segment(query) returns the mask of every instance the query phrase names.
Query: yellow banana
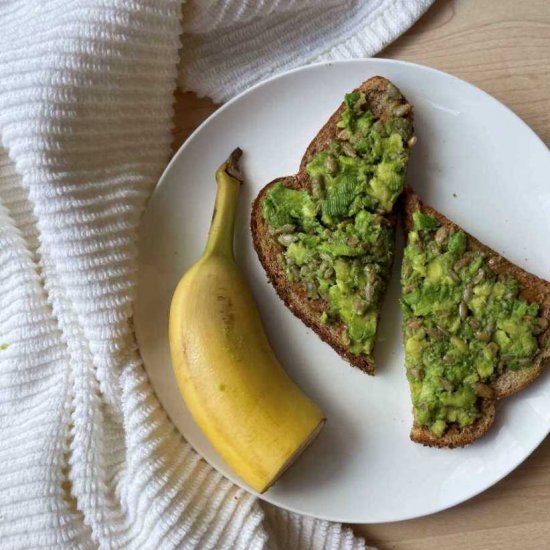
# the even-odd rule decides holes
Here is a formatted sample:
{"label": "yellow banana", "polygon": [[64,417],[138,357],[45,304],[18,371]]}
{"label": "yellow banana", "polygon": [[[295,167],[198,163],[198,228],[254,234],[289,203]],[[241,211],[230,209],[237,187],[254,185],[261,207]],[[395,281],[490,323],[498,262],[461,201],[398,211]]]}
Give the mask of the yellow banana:
{"label": "yellow banana", "polygon": [[213,218],[206,247],[202,257],[186,273],[178,284],[171,303],[169,333],[172,363],[181,393],[196,422],[227,464],[254,490],[264,493],[315,437],[324,423],[324,414],[289,378],[274,355],[264,332],[260,317],[252,296],[233,258],[234,219],[241,180],[237,165],[242,152],[237,148],[216,173],[218,188]]}

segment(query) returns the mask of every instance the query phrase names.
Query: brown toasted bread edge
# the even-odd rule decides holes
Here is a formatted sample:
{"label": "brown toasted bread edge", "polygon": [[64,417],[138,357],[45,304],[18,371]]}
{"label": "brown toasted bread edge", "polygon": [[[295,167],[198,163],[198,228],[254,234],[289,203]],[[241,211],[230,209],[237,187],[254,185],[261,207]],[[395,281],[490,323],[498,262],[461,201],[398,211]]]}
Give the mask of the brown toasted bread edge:
{"label": "brown toasted bread edge", "polygon": [[[520,296],[530,302],[537,302],[541,307],[540,316],[550,321],[550,283],[523,270],[503,257],[468,233],[466,232],[469,250],[486,252],[491,268],[498,274],[513,274],[519,282],[520,288]],[[482,406],[482,417],[471,426],[461,430],[456,426],[452,426],[441,439],[435,436],[425,427],[418,425],[415,420],[411,433],[411,440],[431,446],[446,447],[454,447],[467,445],[485,434],[493,422],[495,411],[494,401],[484,399]],[[493,384],[496,400],[515,394],[536,379],[542,371],[546,359],[550,357],[550,350],[547,346],[550,339],[550,327],[538,337],[541,351],[537,356],[533,365],[517,371],[508,371],[498,378]],[[456,230],[462,228],[431,207],[423,203],[410,187],[406,187],[401,198],[401,203],[403,207],[403,225],[407,233],[413,226],[412,215],[415,211],[419,210],[434,217],[443,225]]]}
{"label": "brown toasted bread edge", "polygon": [[[299,283],[289,283],[277,260],[281,253],[281,246],[269,235],[267,226],[261,213],[261,203],[266,193],[275,182],[282,182],[285,186],[297,189],[311,189],[311,181],[305,169],[310,160],[336,138],[337,130],[336,123],[345,107],[342,103],[313,139],[303,155],[299,171],[296,175],[279,178],[269,183],[262,189],[253,202],[250,225],[255,249],[269,280],[280,297],[289,309],[340,355],[354,366],[370,374],[374,374],[374,361],[372,355],[355,355],[340,342],[346,326],[342,323],[322,325],[319,320],[321,312],[326,309],[326,300],[309,300],[304,286]],[[382,77],[374,76],[356,89],[364,92],[370,109],[376,118],[384,120],[391,115],[384,107],[381,99],[390,81]],[[412,110],[406,116],[412,123],[413,117]],[[406,103],[404,96],[401,103]],[[391,221],[395,226],[395,218]]]}

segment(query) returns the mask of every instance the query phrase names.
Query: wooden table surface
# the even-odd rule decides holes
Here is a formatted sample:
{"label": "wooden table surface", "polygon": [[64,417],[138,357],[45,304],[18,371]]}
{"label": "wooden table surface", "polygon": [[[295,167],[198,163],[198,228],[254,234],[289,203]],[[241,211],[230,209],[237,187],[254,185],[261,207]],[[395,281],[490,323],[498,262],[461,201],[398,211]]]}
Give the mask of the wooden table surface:
{"label": "wooden table surface", "polygon": [[[412,29],[383,51],[379,56],[410,61],[438,68],[471,82],[494,96],[507,105],[528,123],[550,147],[550,0],[438,0]],[[513,473],[483,494],[455,508],[424,518],[397,523],[354,526],[356,532],[381,549],[430,550],[550,549],[550,437]],[[174,150],[181,144],[195,127],[217,108],[211,101],[178,91],[176,97]]]}

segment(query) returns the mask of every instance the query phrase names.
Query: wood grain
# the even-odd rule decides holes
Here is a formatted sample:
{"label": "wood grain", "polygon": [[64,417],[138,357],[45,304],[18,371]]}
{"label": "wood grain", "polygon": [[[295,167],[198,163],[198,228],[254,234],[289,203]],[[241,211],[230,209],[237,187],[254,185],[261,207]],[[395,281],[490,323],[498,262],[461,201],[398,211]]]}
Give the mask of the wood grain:
{"label": "wood grain", "polygon": [[[381,53],[381,57],[396,58],[427,65],[449,72],[472,83],[493,95],[524,119],[546,144],[550,146],[550,0],[439,0],[413,28]],[[383,549],[410,550],[435,550],[550,549],[550,439],[547,439],[517,470],[485,493],[457,507],[425,518],[398,523],[354,526],[355,531]],[[176,150],[197,125],[218,107],[208,99],[200,99],[192,94],[177,91],[173,150]]]}

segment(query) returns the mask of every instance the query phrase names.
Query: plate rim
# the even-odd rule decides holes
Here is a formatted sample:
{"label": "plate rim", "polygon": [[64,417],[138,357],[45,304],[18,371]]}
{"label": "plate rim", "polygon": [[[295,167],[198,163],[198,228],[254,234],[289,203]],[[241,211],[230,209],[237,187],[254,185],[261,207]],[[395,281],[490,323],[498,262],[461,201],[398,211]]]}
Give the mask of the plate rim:
{"label": "plate rim", "polygon": [[324,61],[299,66],[270,76],[247,88],[219,107],[197,126],[178,148],[166,166],[158,180],[148,200],[147,205],[163,183],[166,175],[176,161],[181,152],[203,127],[244,96],[276,80],[284,78],[296,72],[305,72],[321,67],[328,67],[334,65],[357,64],[389,64],[409,66],[417,69],[435,73],[467,85],[495,104],[507,110],[525,129],[529,131],[542,147],[548,150],[548,148],[540,136],[517,114],[507,105],[477,86],[463,79],[439,69],[418,63],[396,59],[378,57],[366,58]]}
{"label": "plate rim", "polygon": [[[369,67],[388,64],[408,67],[417,70],[431,72],[458,82],[469,87],[500,108],[504,108],[541,146],[544,150],[548,151],[546,144],[534,130],[518,115],[509,107],[484,90],[469,82],[439,69],[412,62],[395,59],[377,57],[371,58],[324,61],[300,66],[273,75],[247,88],[219,107],[195,128],[179,147],[166,166],[151,193],[141,217],[142,222],[151,202],[164,184],[174,166],[193,140],[211,121],[244,97],[256,90],[298,72],[306,72],[335,65],[365,65]],[[444,506],[437,504],[418,514],[413,513],[401,515],[396,519],[352,521],[341,516],[317,514],[313,516],[276,499],[269,498],[269,494],[260,494],[254,491],[230,470],[228,475],[222,472],[183,435],[169,414],[156,391],[145,360],[141,353],[138,323],[136,323],[136,338],[140,355],[150,383],[160,404],[181,436],[213,469],[239,487],[268,503],[294,513],[327,521],[352,524],[391,523],[399,521],[406,521],[439,513],[466,502],[486,491],[516,470],[537,449],[550,433],[550,425],[529,452],[519,460],[504,468],[504,473],[493,480],[487,485],[475,490],[472,494],[465,498],[459,497],[450,499]],[[138,243],[138,267],[136,293],[133,310],[136,317],[139,294],[141,264],[139,260],[141,253],[142,241],[141,234]]]}

